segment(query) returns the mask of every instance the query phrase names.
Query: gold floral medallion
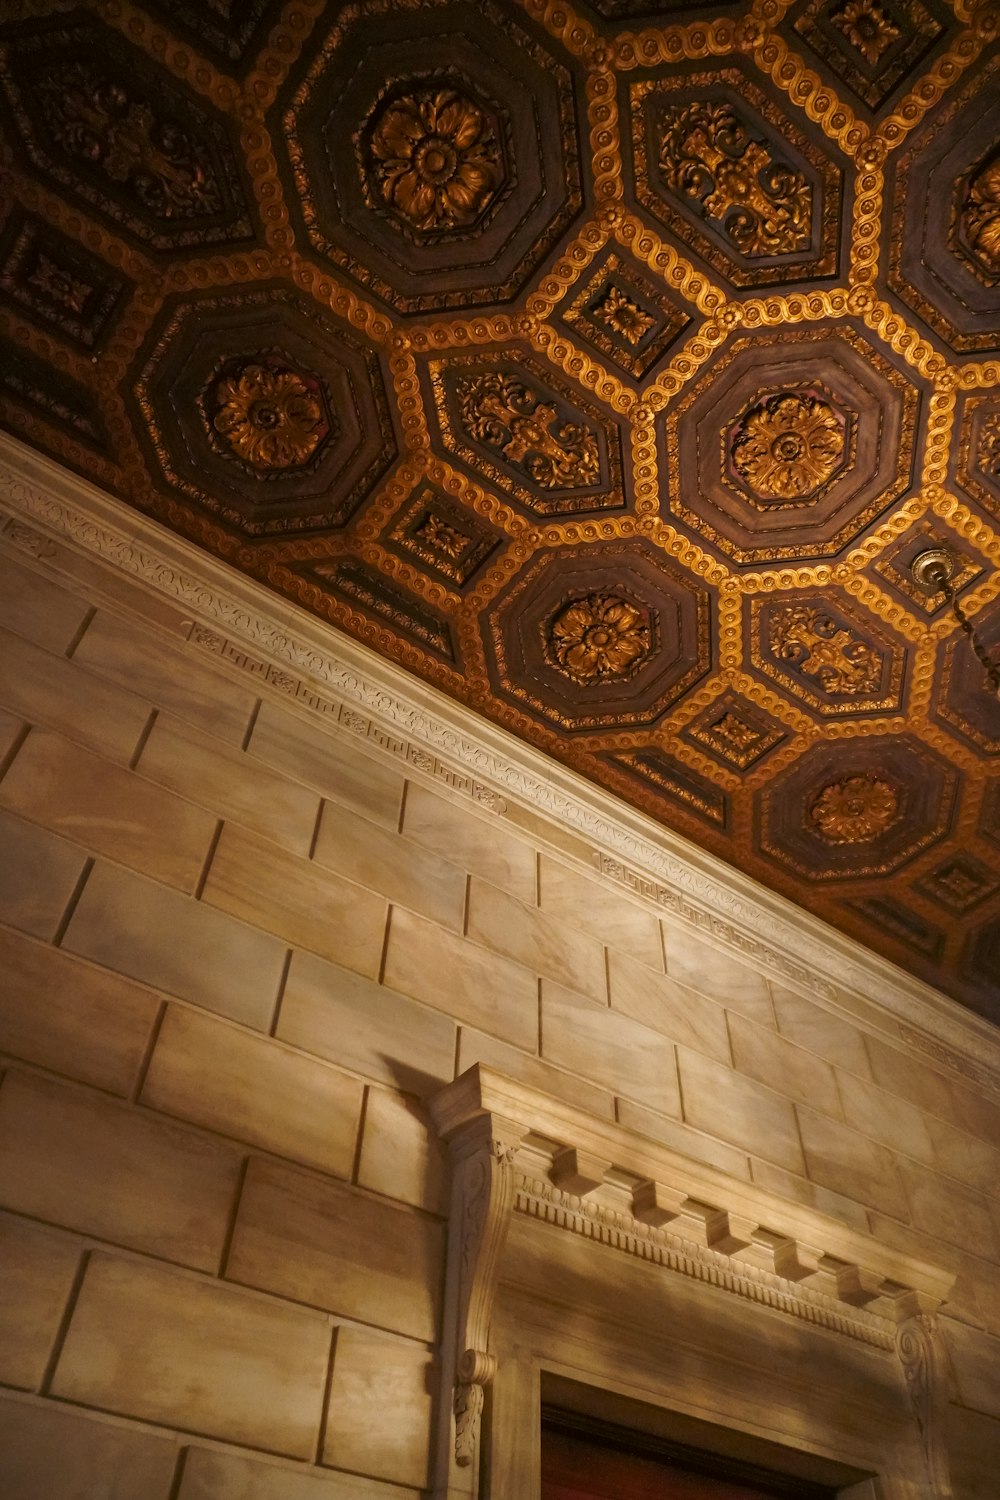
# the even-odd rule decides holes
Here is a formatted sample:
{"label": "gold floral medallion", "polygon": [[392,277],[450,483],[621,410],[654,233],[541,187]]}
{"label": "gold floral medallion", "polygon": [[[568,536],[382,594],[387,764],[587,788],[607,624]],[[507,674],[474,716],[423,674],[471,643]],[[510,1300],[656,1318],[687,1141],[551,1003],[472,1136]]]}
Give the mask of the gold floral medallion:
{"label": "gold floral medallion", "polygon": [[874,0],[849,0],[846,4],[832,14],[831,21],[871,67],[877,65],[886,51],[899,39],[901,32]]}
{"label": "gold floral medallion", "polygon": [[593,309],[593,315],[630,344],[636,346],[654,326],[656,320],[644,311],[618,288],[612,285],[607,290],[603,298]]}
{"label": "gold floral medallion", "polygon": [[744,415],[731,434],[730,450],[733,466],[753,494],[762,501],[793,501],[806,499],[832,476],[844,458],[845,438],[843,424],[833,409],[821,399],[805,394],[778,394],[767,397]]}
{"label": "gold floral medallion", "polygon": [[552,659],[565,674],[581,685],[592,685],[608,680],[625,678],[650,651],[650,630],[638,608],[617,595],[592,595],[570,603],[551,622],[548,645]]}
{"label": "gold floral medallion", "polygon": [[960,225],[962,238],[979,269],[991,283],[1000,279],[1000,157],[995,157],[972,176],[960,216]]}
{"label": "gold floral medallion", "polygon": [[423,87],[395,99],[384,108],[371,137],[374,182],[383,201],[419,233],[437,233],[466,229],[475,223],[495,197],[505,178],[502,153],[488,118],[470,98],[454,89]]}
{"label": "gold floral medallion", "polygon": [[896,820],[899,808],[897,792],[888,783],[871,774],[857,774],[825,786],[813,802],[810,811],[811,819],[825,839],[832,844],[854,844],[872,841],[888,830]]}
{"label": "gold floral medallion", "polygon": [[318,387],[290,368],[251,363],[221,379],[215,389],[213,427],[239,459],[257,469],[274,471],[298,467],[310,459],[328,430]]}
{"label": "gold floral medallion", "polygon": [[434,514],[429,512],[414,533],[426,546],[452,559],[458,559],[469,545],[470,539],[456,528],[450,525]]}

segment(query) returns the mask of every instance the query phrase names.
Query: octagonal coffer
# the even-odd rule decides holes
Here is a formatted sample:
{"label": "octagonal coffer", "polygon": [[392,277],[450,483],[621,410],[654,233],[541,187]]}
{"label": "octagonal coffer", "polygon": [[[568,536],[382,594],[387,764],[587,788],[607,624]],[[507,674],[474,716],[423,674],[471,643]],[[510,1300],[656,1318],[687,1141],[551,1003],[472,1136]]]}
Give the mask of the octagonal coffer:
{"label": "octagonal coffer", "polygon": [[941,840],[950,829],[957,792],[957,774],[953,767],[911,735],[872,735],[814,745],[756,795],[757,844],[762,855],[802,877],[817,881],[849,880],[883,874],[901,868],[918,853]]}
{"label": "octagonal coffer", "polygon": [[288,148],[289,200],[314,251],[401,313],[496,303],[514,297],[583,207],[583,176],[576,143],[577,103],[582,83],[568,57],[551,49],[538,32],[523,29],[513,9],[490,0],[395,7],[383,0],[348,9],[318,34],[276,106],[272,121],[274,139]]}
{"label": "octagonal coffer", "polygon": [[992,351],[1000,347],[1000,62],[995,61],[987,74],[973,79],[943,111],[933,113],[915,132],[905,151],[888,162],[886,194],[892,205],[887,281],[911,320],[914,315],[951,350],[959,354]]}
{"label": "octagonal coffer", "polygon": [[246,242],[255,234],[249,210],[250,195],[232,124],[202,97],[187,89],[150,58],[93,18],[76,15],[13,31],[0,40],[1,105],[16,150],[46,182],[149,249],[163,251]]}
{"label": "octagonal coffer", "polygon": [[284,287],[255,287],[179,300],[165,311],[136,362],[134,401],[152,459],[165,480],[199,508],[249,537],[281,536],[342,526],[354,513],[397,455],[389,404],[378,356],[345,323]]}
{"label": "octagonal coffer", "polygon": [[710,596],[704,585],[649,544],[636,540],[564,548],[535,559],[497,598],[483,616],[482,626],[490,677],[496,691],[543,722],[573,731],[654,723],[680,695],[707,673],[711,665]]}
{"label": "octagonal coffer", "polygon": [[744,565],[833,556],[889,508],[911,486],[921,397],[911,372],[901,372],[857,329],[848,324],[740,337],[714,354],[683,396],[656,419],[670,518],[732,562]]}
{"label": "octagonal coffer", "polygon": [[632,122],[631,153],[637,199],[687,254],[692,253],[735,288],[780,284],[836,274],[840,257],[840,222],[850,222],[844,200],[847,162],[830,142],[808,137],[739,66],[709,71],[690,65],[623,83],[622,114]]}

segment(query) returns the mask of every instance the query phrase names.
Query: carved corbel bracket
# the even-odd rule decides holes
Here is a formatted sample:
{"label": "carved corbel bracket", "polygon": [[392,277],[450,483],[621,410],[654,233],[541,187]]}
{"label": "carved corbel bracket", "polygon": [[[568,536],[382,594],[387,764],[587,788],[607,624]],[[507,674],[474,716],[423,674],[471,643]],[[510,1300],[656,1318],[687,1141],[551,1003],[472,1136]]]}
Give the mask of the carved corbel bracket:
{"label": "carved corbel bracket", "polygon": [[466,1122],[448,1140],[452,1163],[452,1194],[447,1279],[450,1360],[453,1365],[454,1461],[462,1468],[473,1463],[485,1394],[495,1375],[496,1361],[490,1350],[490,1327],[495,1296],[497,1268],[509,1225],[514,1197],[514,1158],[527,1129],[501,1116],[485,1114]]}
{"label": "carved corbel bracket", "polygon": [[[932,1311],[917,1310],[900,1322],[896,1331],[896,1351],[902,1366],[928,1472],[932,1494],[939,1500],[953,1500],[945,1428],[948,1394],[944,1355],[937,1332],[937,1320]],[[918,1299],[913,1297],[913,1306],[918,1309]]]}

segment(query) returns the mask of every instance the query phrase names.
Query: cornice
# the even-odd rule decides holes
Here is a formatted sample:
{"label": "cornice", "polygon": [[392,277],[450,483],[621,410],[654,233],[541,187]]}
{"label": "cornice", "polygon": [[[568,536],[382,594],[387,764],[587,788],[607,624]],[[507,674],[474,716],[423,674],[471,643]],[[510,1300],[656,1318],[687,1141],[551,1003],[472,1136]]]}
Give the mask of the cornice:
{"label": "cornice", "polygon": [[16,525],[9,539],[34,551],[31,528],[105,564],[190,614],[192,643],[223,657],[347,731],[364,736],[373,750],[404,756],[417,771],[450,779],[497,813],[513,798],[592,845],[592,862],[598,871],[707,939],[834,1009],[859,999],[880,1013],[905,1045],[981,1087],[1000,1093],[1000,1036],[991,1024],[672,831],[663,827],[345,635],[202,552],[197,547],[5,434],[0,434],[0,507]]}

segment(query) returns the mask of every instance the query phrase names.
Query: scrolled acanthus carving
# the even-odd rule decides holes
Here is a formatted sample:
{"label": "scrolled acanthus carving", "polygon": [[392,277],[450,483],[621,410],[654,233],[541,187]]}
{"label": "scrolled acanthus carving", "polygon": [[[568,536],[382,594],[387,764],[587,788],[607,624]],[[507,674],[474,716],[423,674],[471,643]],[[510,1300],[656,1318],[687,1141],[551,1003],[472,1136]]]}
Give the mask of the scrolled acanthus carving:
{"label": "scrolled acanthus carving", "polygon": [[952,1500],[953,1493],[943,1427],[944,1411],[947,1401],[942,1356],[937,1335],[937,1319],[931,1314],[918,1312],[899,1323],[896,1333],[896,1350],[904,1375],[934,1496],[939,1500]]}

